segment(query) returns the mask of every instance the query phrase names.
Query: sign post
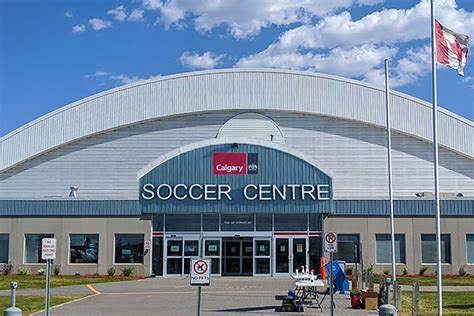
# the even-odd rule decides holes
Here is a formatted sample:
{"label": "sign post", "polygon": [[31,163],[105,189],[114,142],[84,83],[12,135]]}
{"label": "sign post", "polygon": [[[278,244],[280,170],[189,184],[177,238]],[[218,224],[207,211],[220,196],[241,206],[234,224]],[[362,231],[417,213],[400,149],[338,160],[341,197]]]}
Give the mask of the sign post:
{"label": "sign post", "polygon": [[46,284],[45,307],[45,316],[49,316],[50,293],[50,288],[51,266],[51,260],[56,259],[56,238],[42,238],[42,249],[41,254],[42,260],[46,260]]}
{"label": "sign post", "polygon": [[191,259],[191,263],[190,284],[192,286],[198,286],[198,310],[197,315],[200,316],[201,294],[201,286],[210,286],[210,270],[211,259]]}
{"label": "sign post", "polygon": [[334,288],[333,264],[333,253],[338,253],[337,233],[333,232],[328,232],[324,234],[324,237],[325,251],[329,253],[330,255],[330,315],[333,316],[334,314],[334,294],[333,296]]}

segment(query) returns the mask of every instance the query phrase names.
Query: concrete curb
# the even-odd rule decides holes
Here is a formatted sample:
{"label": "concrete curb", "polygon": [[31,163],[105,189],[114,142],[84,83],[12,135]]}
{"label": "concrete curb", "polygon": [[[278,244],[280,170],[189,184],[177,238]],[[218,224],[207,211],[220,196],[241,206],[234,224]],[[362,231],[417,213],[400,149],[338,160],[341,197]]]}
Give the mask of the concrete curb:
{"label": "concrete curb", "polygon": [[[92,294],[87,296],[73,300],[57,305],[50,307],[50,310],[70,304],[74,303],[100,295],[101,294]],[[40,315],[42,312],[43,314],[45,310],[43,309],[28,315],[31,316]]]}

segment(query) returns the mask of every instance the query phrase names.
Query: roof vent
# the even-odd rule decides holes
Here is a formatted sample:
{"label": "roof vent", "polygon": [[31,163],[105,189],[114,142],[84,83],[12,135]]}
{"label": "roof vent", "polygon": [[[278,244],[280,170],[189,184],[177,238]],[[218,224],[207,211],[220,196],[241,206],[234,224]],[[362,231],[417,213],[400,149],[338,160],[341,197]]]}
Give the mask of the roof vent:
{"label": "roof vent", "polygon": [[70,188],[70,192],[68,197],[70,198],[74,198],[77,197],[77,192],[79,188],[76,186],[71,186]]}

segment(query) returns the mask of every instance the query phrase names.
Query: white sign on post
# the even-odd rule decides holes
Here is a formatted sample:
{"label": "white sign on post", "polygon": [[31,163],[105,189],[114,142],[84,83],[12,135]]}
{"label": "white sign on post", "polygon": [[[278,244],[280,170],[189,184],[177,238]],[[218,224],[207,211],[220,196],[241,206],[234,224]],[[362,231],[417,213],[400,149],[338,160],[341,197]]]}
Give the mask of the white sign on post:
{"label": "white sign on post", "polygon": [[144,246],[144,250],[150,250],[151,248],[151,241],[149,240],[145,240]]}
{"label": "white sign on post", "polygon": [[56,259],[56,239],[54,238],[43,238],[42,241],[42,249],[41,254],[42,260],[55,259]]}
{"label": "white sign on post", "polygon": [[324,234],[324,237],[325,251],[331,253],[337,253],[338,251],[337,233],[333,232],[328,232]]}
{"label": "white sign on post", "polygon": [[210,278],[211,280],[210,272],[210,268],[211,260],[209,259],[192,259],[191,262],[190,285],[204,286],[209,285],[210,285]]}

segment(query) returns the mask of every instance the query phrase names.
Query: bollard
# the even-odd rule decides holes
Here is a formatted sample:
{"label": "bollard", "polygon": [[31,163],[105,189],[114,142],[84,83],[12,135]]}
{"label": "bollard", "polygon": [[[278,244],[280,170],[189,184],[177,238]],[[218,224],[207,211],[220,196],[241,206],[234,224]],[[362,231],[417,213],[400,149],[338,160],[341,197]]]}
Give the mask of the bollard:
{"label": "bollard", "polygon": [[386,289],[386,300],[385,304],[379,307],[379,314],[377,315],[382,316],[397,315],[397,311],[395,307],[396,306],[391,305],[390,302],[390,287],[391,281],[390,277],[385,279]]}
{"label": "bollard", "polygon": [[22,313],[21,309],[20,309],[15,306],[16,304],[16,288],[18,287],[17,282],[12,282],[10,283],[11,293],[11,307],[7,308],[3,313],[3,316],[20,316],[23,314]]}

